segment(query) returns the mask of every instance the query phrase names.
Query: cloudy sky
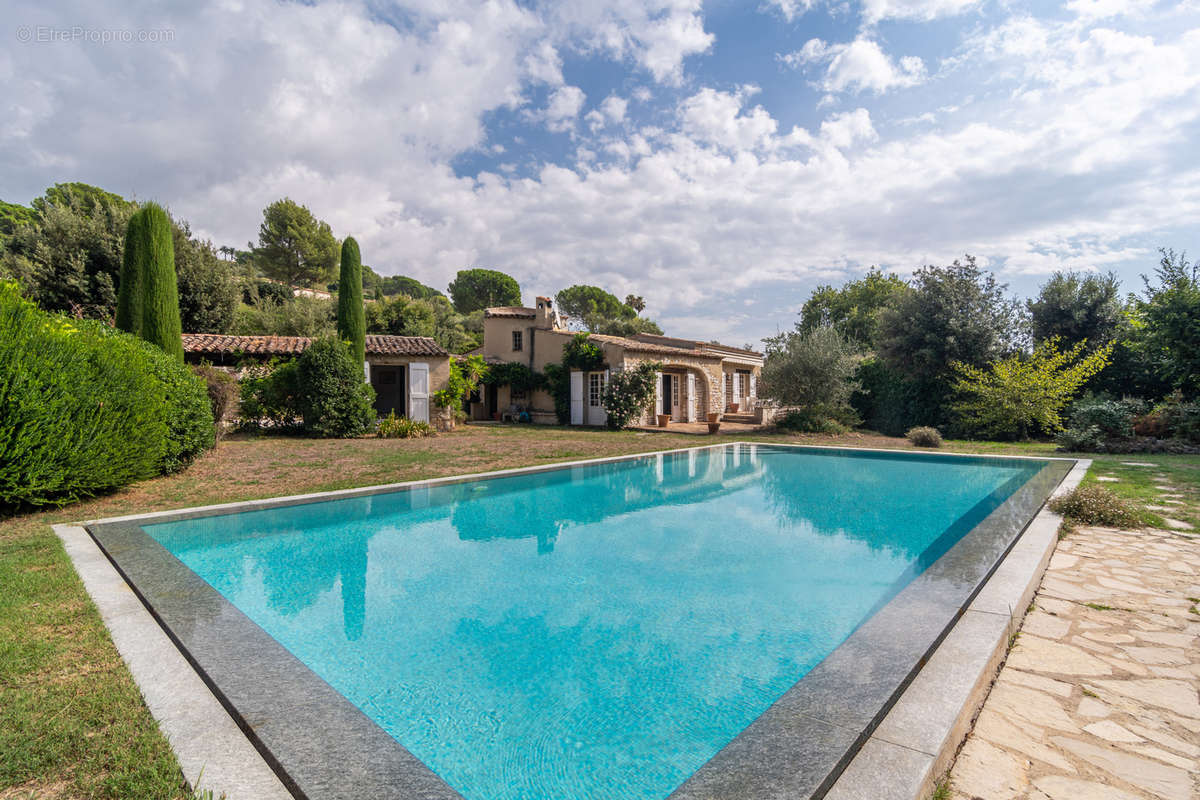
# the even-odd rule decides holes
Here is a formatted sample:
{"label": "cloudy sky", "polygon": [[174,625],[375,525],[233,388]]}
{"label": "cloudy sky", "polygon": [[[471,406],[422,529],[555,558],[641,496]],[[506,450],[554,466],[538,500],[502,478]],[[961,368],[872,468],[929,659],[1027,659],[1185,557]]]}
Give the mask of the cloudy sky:
{"label": "cloudy sky", "polygon": [[741,344],[788,326],[814,285],[856,278],[872,263],[902,273],[971,252],[1024,296],[1056,268],[1115,269],[1134,290],[1161,246],[1200,249],[1200,0],[1071,0],[1065,4],[984,0],[717,0],[556,0],[435,0],[293,3],[264,0],[162,4],[136,0],[72,2],[6,0],[0,37],[0,199],[26,203],[56,181],[81,180],[138,199],[158,199],[216,243],[242,246],[256,236],[263,206],[284,195],[306,204],[341,236],[357,236],[367,262],[384,274],[406,273],[441,289],[459,268],[485,265],[517,276],[528,300],[580,281],[640,295],[668,332]]}

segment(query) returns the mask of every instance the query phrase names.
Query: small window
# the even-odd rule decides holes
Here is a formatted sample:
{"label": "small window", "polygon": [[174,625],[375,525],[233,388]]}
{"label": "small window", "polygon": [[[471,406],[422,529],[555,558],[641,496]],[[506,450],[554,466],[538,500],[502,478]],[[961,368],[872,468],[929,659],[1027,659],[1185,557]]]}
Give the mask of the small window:
{"label": "small window", "polygon": [[594,372],[589,374],[589,406],[593,408],[600,408],[602,405],[602,400],[604,388],[604,377],[603,373]]}
{"label": "small window", "polygon": [[520,331],[512,331],[512,347],[513,351],[520,351],[523,349],[522,332]]}
{"label": "small window", "polygon": [[526,392],[522,390],[510,390],[510,402],[526,401],[527,399]]}

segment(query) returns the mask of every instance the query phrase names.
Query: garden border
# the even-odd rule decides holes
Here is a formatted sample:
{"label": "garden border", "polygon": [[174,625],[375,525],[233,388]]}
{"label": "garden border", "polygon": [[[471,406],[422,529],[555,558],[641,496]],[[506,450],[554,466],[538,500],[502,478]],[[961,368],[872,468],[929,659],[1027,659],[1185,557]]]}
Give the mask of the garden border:
{"label": "garden border", "polygon": [[[821,797],[850,763],[850,775],[867,773],[858,764],[883,744],[910,749],[886,738],[879,724],[937,646],[966,611],[968,622],[976,618],[967,604],[987,599],[978,592],[1018,539],[1051,492],[1081,462],[1064,458],[938,453],[738,441],[361,488],[120,517],[86,523],[91,535],[171,638],[205,683],[261,754],[294,796],[458,798],[458,794],[141,530],[139,522],[181,519],[357,496],[735,445],[883,454],[898,458],[991,458],[1042,461],[1048,464],[859,628],[853,635],[671,795],[672,800],[719,797]],[[190,749],[203,743],[181,741],[168,730],[182,764],[204,763],[205,753]],[[153,653],[121,649],[135,676],[151,674],[138,660],[154,661]],[[186,709],[169,704],[151,710],[165,728]],[[99,606],[110,590],[88,585]],[[216,772],[237,775],[238,766]],[[244,664],[247,652],[257,664]],[[778,759],[781,750],[795,757]],[[331,736],[331,724],[342,731]],[[149,703],[153,692],[143,687]]]}

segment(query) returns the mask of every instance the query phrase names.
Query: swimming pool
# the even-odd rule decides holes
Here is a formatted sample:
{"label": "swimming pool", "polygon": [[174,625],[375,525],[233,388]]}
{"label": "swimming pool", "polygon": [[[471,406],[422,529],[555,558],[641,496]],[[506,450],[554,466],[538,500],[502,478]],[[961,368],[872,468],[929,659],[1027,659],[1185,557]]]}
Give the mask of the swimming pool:
{"label": "swimming pool", "polygon": [[[260,689],[297,707],[297,719],[322,720],[331,700],[301,709],[320,681],[364,716],[351,730],[379,728],[401,753],[405,777],[471,800],[706,797],[714,757],[751,731],[771,738],[768,710],[829,685],[830,656],[871,640],[871,625],[912,607],[897,640],[945,626],[1066,471],[1060,462],[734,444],[468,480],[420,484],[392,491],[142,524],[95,526],[94,534],[229,705],[245,718],[243,697],[256,680],[278,684]],[[258,725],[252,712],[244,725],[260,738],[299,793],[326,797],[278,753],[279,719]],[[302,664],[275,669],[270,643]],[[232,690],[212,674],[242,668]],[[867,700],[868,722],[881,711],[873,685]],[[347,771],[350,797],[354,776],[378,758]],[[930,625],[928,608],[951,615]],[[899,670],[894,691],[916,665]],[[931,565],[953,566],[939,578]],[[353,715],[340,706],[330,719]]]}

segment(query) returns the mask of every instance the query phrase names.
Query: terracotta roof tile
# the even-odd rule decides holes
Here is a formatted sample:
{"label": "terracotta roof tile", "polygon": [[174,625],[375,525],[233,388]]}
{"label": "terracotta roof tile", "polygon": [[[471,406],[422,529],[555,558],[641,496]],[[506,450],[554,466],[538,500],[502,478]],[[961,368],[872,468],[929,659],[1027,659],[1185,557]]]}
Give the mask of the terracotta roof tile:
{"label": "terracotta roof tile", "polygon": [[720,359],[720,354],[705,352],[699,349],[688,349],[647,343],[623,337],[601,334],[590,334],[590,339],[604,343],[616,345],[632,352],[646,352],[673,355],[684,355],[701,358]]}
{"label": "terracotta roof tile", "polygon": [[[194,334],[184,333],[182,337],[185,352],[206,355],[231,355],[294,356],[304,351],[312,341],[310,337],[256,336],[237,336],[217,334]],[[410,355],[445,356],[449,354],[431,338],[384,335],[367,335],[366,340],[366,352],[371,355]]]}
{"label": "terracotta roof tile", "polygon": [[484,310],[485,317],[535,318],[536,313],[535,309],[526,307],[506,306],[508,307],[492,307]]}

